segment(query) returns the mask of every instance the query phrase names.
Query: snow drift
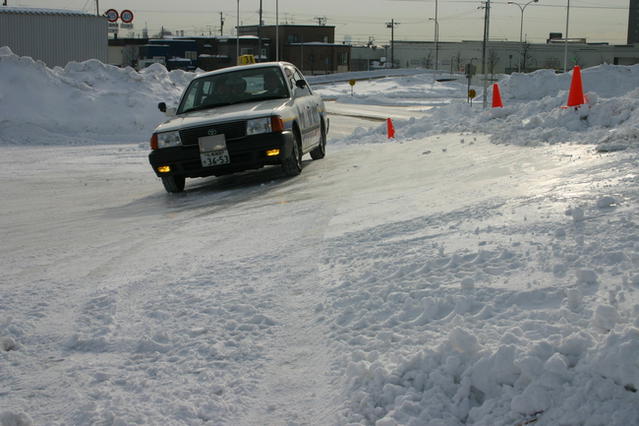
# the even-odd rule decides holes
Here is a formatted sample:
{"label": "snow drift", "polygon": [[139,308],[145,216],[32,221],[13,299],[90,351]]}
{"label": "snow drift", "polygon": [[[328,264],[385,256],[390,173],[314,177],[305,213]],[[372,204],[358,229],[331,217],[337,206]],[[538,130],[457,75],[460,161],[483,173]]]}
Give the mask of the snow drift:
{"label": "snow drift", "polygon": [[184,87],[194,74],[181,71],[168,72],[162,65],[154,65],[139,72],[131,68],[120,68],[92,60],[79,63],[71,62],[64,68],[49,68],[42,62],[13,54],[8,47],[1,47],[0,52],[0,73],[3,77],[0,86],[0,144],[64,144],[106,142],[139,141],[147,139],[155,126],[165,117],[156,107],[159,101],[176,102]]}
{"label": "snow drift", "polygon": [[[420,71],[396,71],[396,76],[383,78],[389,71],[360,72],[308,78],[322,95],[344,103],[388,105],[438,106],[425,118],[396,122],[398,139],[413,139],[441,133],[470,131],[491,134],[493,142],[523,145],[564,142],[598,144],[601,151],[622,150],[639,143],[639,66],[622,66],[602,65],[583,71],[584,89],[591,103],[577,110],[560,108],[566,101],[571,75],[542,70],[528,74],[515,74],[503,77],[500,82],[505,108],[483,111],[478,100],[472,107],[466,103],[466,83],[463,77],[456,81],[437,82],[435,73]],[[18,57],[6,47],[0,49],[0,71],[4,77],[4,84],[0,88],[1,144],[35,144],[146,141],[152,129],[165,118],[156,108],[157,102],[176,103],[184,87],[196,74],[179,71],[168,72],[162,65],[154,65],[140,72],[127,68],[122,69],[93,60],[50,69],[43,64],[26,57]],[[368,136],[368,141],[384,142],[384,127],[359,133]],[[362,79],[368,76],[371,80],[359,80],[355,87],[354,96],[350,96],[350,87],[345,80],[349,77]]]}

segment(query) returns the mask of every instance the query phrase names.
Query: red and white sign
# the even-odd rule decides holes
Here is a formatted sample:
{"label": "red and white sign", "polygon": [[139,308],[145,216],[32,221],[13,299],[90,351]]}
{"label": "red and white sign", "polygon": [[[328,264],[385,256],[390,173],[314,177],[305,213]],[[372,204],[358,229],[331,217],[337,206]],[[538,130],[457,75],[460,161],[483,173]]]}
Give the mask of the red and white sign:
{"label": "red and white sign", "polygon": [[132,22],[134,18],[134,15],[132,11],[128,10],[123,10],[120,14],[120,20],[121,18],[122,22],[127,23],[127,24]]}
{"label": "red and white sign", "polygon": [[117,21],[120,16],[116,9],[110,9],[105,12],[105,15],[108,21],[112,23]]}

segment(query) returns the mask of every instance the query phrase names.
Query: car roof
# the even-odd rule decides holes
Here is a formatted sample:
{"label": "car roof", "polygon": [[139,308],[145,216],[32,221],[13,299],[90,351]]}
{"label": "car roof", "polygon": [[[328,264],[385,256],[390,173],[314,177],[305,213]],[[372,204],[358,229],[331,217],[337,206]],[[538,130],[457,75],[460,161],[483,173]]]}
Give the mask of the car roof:
{"label": "car roof", "polygon": [[267,62],[252,64],[236,66],[228,67],[204,73],[197,75],[196,79],[197,78],[207,77],[213,75],[222,74],[226,73],[251,69],[276,67],[281,68],[285,66],[294,66],[288,62],[278,61],[280,62]]}

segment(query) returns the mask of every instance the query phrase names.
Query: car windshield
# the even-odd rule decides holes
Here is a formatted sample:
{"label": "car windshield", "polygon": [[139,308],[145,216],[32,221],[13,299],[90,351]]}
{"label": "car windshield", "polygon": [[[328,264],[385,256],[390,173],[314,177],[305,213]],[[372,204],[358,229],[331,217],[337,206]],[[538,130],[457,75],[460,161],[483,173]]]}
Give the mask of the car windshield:
{"label": "car windshield", "polygon": [[177,114],[245,102],[251,102],[270,99],[285,98],[289,97],[289,92],[281,71],[280,67],[261,67],[211,75],[193,80],[187,90],[178,109]]}

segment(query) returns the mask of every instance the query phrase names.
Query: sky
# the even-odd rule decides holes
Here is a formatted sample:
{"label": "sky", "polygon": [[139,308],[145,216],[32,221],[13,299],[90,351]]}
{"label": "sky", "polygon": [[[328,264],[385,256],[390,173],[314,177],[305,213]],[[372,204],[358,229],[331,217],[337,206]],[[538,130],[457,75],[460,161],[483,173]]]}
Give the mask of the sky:
{"label": "sky", "polygon": [[[320,2],[305,0],[279,0],[279,23],[316,24],[319,17],[325,17],[327,25],[335,25],[336,41],[366,42],[372,36],[377,44],[386,44],[390,39],[390,30],[386,24],[392,20],[399,23],[395,28],[395,40],[433,40],[434,32],[435,0],[324,0]],[[98,0],[102,13],[111,7],[117,10],[130,9],[135,13],[134,32],[141,32],[146,25],[151,33],[158,32],[162,26],[171,30],[185,30],[185,35],[220,34],[220,11],[225,18],[224,35],[232,35],[237,21],[237,0],[184,0],[179,3],[173,0]],[[585,38],[590,42],[626,43],[629,0],[570,0],[569,37]],[[483,17],[482,2],[477,0],[438,0],[438,18],[441,41],[480,40],[483,35]],[[531,3],[524,12],[523,38],[531,42],[544,43],[550,32],[565,32],[567,0],[541,0],[537,3]],[[491,1],[490,39],[519,41],[521,14],[520,8],[503,0]],[[10,6],[74,9],[95,12],[97,0],[7,0]],[[258,24],[259,0],[239,0],[241,25]],[[275,0],[263,0],[263,18],[266,24],[275,24]],[[516,0],[523,5],[529,0]]]}

